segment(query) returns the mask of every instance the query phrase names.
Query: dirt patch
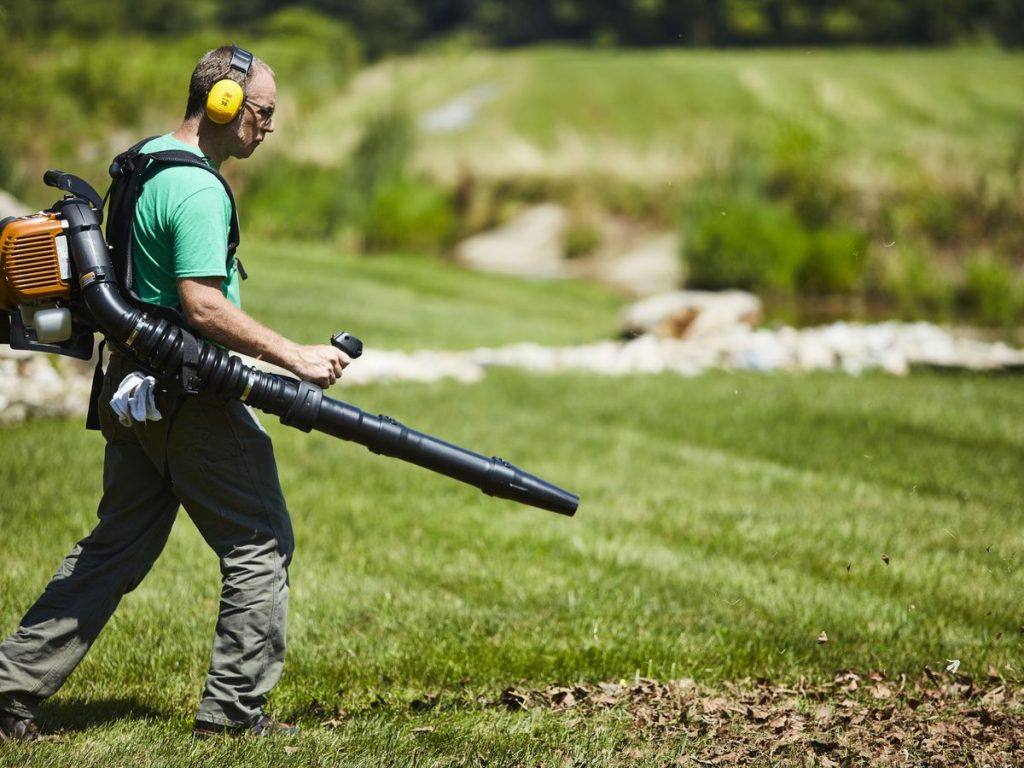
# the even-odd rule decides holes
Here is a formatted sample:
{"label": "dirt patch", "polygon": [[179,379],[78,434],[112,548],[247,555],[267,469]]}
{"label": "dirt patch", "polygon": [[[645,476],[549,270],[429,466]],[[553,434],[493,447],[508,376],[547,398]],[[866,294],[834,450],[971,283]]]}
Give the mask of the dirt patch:
{"label": "dirt patch", "polygon": [[495,704],[512,710],[551,709],[583,718],[600,711],[617,710],[630,718],[636,737],[664,745],[683,739],[687,744],[676,764],[699,766],[793,765],[838,766],[980,765],[1006,767],[1024,765],[1024,688],[1009,683],[993,671],[984,681],[927,670],[917,680],[888,679],[881,673],[842,672],[825,685],[774,686],[766,682],[727,683],[714,690],[687,680],[665,682],[643,679],[628,682],[553,686],[543,689],[506,689]]}

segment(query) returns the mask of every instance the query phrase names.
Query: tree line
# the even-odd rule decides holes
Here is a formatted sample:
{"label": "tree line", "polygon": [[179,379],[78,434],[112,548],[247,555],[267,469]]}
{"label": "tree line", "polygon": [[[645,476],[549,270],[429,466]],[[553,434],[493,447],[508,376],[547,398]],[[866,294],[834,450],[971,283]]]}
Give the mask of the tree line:
{"label": "tree line", "polygon": [[1024,4],[1019,0],[311,0],[298,3],[281,0],[105,0],[0,0],[0,37],[47,37],[55,32],[88,35],[129,33],[163,35],[190,33],[209,26],[245,28],[286,7],[302,6],[348,25],[363,44],[369,57],[410,51],[429,41],[461,35],[487,46],[515,46],[547,41],[618,46],[942,45],[966,41],[997,40],[1008,47],[1024,44]]}

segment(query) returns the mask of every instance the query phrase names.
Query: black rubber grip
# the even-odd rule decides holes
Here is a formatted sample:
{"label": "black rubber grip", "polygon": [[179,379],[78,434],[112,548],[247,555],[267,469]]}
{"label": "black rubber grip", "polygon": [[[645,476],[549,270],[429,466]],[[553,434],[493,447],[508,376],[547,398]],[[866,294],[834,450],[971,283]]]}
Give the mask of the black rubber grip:
{"label": "black rubber grip", "polygon": [[331,343],[334,347],[347,354],[350,358],[355,359],[361,356],[363,349],[363,345],[360,339],[347,332],[340,332],[331,337]]}

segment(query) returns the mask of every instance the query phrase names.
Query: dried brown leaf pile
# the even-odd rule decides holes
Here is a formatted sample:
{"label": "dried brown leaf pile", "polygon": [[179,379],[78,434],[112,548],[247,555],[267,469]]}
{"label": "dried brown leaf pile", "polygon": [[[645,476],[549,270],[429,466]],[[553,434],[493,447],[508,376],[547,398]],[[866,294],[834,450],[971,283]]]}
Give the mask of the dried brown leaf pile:
{"label": "dried brown leaf pile", "polygon": [[497,704],[516,711],[542,708],[579,714],[580,720],[599,711],[618,711],[631,720],[636,737],[664,744],[685,739],[683,765],[732,766],[772,763],[824,766],[875,765],[897,766],[955,765],[1024,766],[1024,689],[1007,682],[993,671],[980,683],[964,675],[940,675],[926,669],[918,680],[888,679],[880,673],[841,672],[828,685],[781,687],[762,682],[727,684],[713,690],[687,680],[662,682],[640,678],[631,682],[553,686],[538,690],[506,688]]}

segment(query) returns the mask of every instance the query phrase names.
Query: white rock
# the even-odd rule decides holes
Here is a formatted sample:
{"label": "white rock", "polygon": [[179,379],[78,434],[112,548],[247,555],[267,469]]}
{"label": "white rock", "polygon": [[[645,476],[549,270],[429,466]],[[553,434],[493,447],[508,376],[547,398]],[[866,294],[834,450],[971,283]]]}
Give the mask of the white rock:
{"label": "white rock", "polygon": [[559,278],[567,276],[568,271],[563,258],[563,239],[568,219],[565,209],[557,204],[547,203],[531,208],[500,228],[471,237],[455,247],[455,259],[466,267],[489,272],[541,278]]}
{"label": "white rock", "polygon": [[653,296],[671,290],[682,283],[684,275],[680,255],[680,243],[678,234],[667,233],[652,238],[613,259],[603,260],[593,265],[592,276],[600,281],[623,287],[636,296]]}
{"label": "white rock", "polygon": [[[703,333],[684,339],[661,337],[650,332],[626,342],[606,341],[571,347],[545,347],[531,342],[462,352],[422,350],[410,353],[370,349],[345,372],[343,386],[402,380],[427,382],[446,378],[469,383],[481,380],[487,367],[504,366],[540,373],[579,371],[611,376],[668,372],[691,377],[714,367],[764,372],[798,370],[842,370],[854,375],[867,370],[881,370],[894,375],[906,375],[915,364],[956,366],[979,371],[1009,365],[1024,365],[1024,352],[1001,343],[991,344],[957,337],[943,329],[926,323],[861,325],[844,323],[800,330],[788,328],[752,330],[748,325],[723,323],[717,333]],[[8,423],[37,415],[84,415],[91,386],[91,365],[38,353],[15,353],[0,347],[0,422]],[[284,370],[245,357],[245,363],[279,374]],[[342,397],[335,389],[328,396]]]}
{"label": "white rock", "polygon": [[649,297],[633,304],[623,311],[620,326],[625,334],[637,334],[654,333],[660,336],[678,338],[693,338],[716,335],[736,326],[752,328],[759,324],[762,310],[761,302],[755,295],[741,291],[706,292],[702,291],[674,291]]}
{"label": "white rock", "polygon": [[732,364],[736,369],[763,372],[786,369],[791,366],[792,359],[787,347],[778,335],[766,330],[760,330],[749,335],[746,343],[733,355]]}

